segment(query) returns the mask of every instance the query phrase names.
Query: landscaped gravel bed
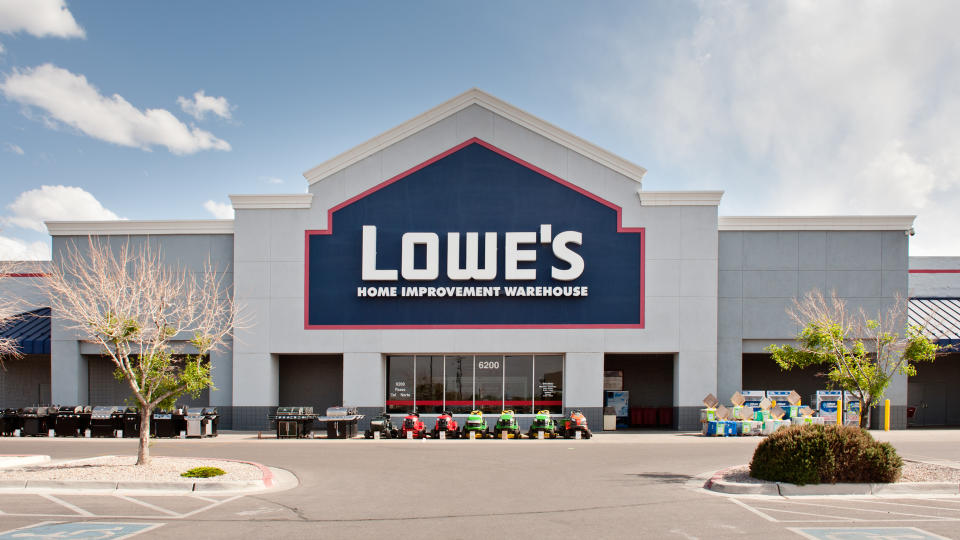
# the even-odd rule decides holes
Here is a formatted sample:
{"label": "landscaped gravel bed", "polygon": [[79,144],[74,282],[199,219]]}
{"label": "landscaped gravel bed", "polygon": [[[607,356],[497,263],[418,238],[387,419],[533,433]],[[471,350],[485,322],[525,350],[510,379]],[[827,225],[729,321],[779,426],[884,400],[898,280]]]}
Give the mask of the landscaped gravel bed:
{"label": "landscaped gravel bed", "polygon": [[[900,482],[960,482],[960,468],[943,465],[904,460]],[[726,470],[720,478],[724,481],[729,482],[753,484],[761,484],[767,482],[749,476],[749,465],[740,465]]]}
{"label": "landscaped gravel bed", "polygon": [[[0,479],[11,480],[99,481],[112,481],[179,482],[189,483],[200,482],[239,481],[262,480],[262,472],[258,467],[245,463],[212,459],[179,458],[154,456],[149,465],[140,467],[135,465],[136,456],[103,456],[90,459],[51,463],[14,469],[0,469]],[[179,474],[192,468],[202,466],[219,467],[227,474],[209,478],[184,478]]]}

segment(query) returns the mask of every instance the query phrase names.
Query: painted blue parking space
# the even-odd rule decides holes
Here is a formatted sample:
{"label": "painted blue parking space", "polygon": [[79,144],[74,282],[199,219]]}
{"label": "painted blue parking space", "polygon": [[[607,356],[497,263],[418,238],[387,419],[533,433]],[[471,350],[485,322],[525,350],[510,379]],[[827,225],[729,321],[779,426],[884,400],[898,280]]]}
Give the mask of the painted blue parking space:
{"label": "painted blue parking space", "polygon": [[946,538],[914,527],[857,527],[855,528],[790,528],[790,530],[806,538],[813,540],[944,540]]}
{"label": "painted blue parking space", "polygon": [[163,525],[162,523],[131,523],[109,522],[88,522],[54,523],[45,522],[30,526],[0,533],[0,540],[7,539],[61,539],[84,540],[104,539],[121,540],[154,529]]}

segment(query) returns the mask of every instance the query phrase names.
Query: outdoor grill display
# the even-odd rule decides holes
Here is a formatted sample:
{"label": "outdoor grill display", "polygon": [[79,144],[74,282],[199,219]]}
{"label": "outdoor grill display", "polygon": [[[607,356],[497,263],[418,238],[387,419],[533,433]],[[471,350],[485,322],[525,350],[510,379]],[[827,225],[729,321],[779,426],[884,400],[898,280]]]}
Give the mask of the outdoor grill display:
{"label": "outdoor grill display", "polygon": [[20,409],[19,415],[21,424],[21,436],[46,436],[50,427],[50,409],[56,411],[57,407],[27,407]]}
{"label": "outdoor grill display", "polygon": [[310,436],[314,422],[318,417],[313,411],[313,407],[278,407],[275,417],[273,418],[276,422],[277,432],[277,438],[305,438]]}
{"label": "outdoor grill display", "polygon": [[154,411],[152,415],[152,424],[151,431],[154,436],[160,438],[173,438],[178,437],[181,430],[181,426],[183,422],[183,414],[179,409],[174,411]]}
{"label": "outdoor grill display", "polygon": [[121,429],[121,425],[118,423],[122,414],[123,408],[118,406],[95,406],[92,411],[91,415],[90,426],[91,436],[96,437],[114,437],[116,430]]}
{"label": "outdoor grill display", "polygon": [[19,416],[16,409],[6,408],[0,415],[0,434],[7,436],[13,436],[20,427],[21,425]]}
{"label": "outdoor grill display", "polygon": [[68,406],[57,409],[53,427],[56,436],[64,437],[67,436],[77,436],[83,434],[89,425],[92,410],[88,407],[76,406]]}
{"label": "outdoor grill display", "polygon": [[363,418],[363,415],[358,414],[356,409],[338,406],[327,408],[326,415],[316,419],[317,422],[325,422],[327,429],[327,438],[334,439],[344,439],[351,438],[357,435],[358,425],[359,420]]}
{"label": "outdoor grill display", "polygon": [[216,408],[211,407],[202,409],[207,422],[205,430],[206,436],[211,436],[216,437],[218,434],[219,414]]}
{"label": "outdoor grill display", "polygon": [[122,427],[123,437],[128,438],[135,438],[139,437],[140,427],[140,413],[138,409],[129,406],[122,414]]}

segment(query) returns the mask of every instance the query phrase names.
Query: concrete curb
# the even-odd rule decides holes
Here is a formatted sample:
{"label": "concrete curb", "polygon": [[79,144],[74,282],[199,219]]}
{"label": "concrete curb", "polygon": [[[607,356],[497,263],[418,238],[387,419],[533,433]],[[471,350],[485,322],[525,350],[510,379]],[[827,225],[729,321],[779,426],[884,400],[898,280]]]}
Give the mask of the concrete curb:
{"label": "concrete curb", "polygon": [[730,468],[718,471],[703,485],[704,489],[731,495],[760,495],[788,497],[793,496],[820,496],[843,495],[857,496],[876,495],[960,495],[960,483],[950,482],[917,482],[886,484],[852,483],[797,485],[783,482],[743,483],[726,481],[721,478]]}
{"label": "concrete curb", "polygon": [[[260,480],[218,480],[160,481],[102,481],[80,480],[18,480],[0,479],[0,493],[8,493],[20,491],[35,492],[75,491],[99,493],[118,491],[133,491],[142,492],[146,491],[187,493],[192,492],[220,492],[227,493],[264,491],[278,486],[274,472],[271,468],[259,463],[235,459],[215,458],[220,461],[229,461],[248,464],[257,467],[262,475]],[[16,466],[26,466],[50,462],[50,456],[2,456],[29,458],[17,463]],[[284,470],[276,469],[281,475],[294,476]]]}

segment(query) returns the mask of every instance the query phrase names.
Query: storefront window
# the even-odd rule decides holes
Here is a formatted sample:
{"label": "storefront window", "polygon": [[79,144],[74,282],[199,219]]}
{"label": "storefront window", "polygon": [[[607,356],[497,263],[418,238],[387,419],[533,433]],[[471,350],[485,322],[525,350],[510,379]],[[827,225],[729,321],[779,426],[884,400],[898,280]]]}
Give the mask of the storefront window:
{"label": "storefront window", "polygon": [[387,361],[387,398],[386,402],[387,412],[395,413],[408,412],[414,408],[414,356],[388,356]]}
{"label": "storefront window", "polygon": [[474,360],[473,356],[446,356],[444,361],[445,367],[445,403],[446,409],[454,413],[469,413],[473,408],[473,380]]}
{"label": "storefront window", "polygon": [[501,413],[503,402],[503,356],[477,355],[475,365],[476,389],[476,407],[484,413]]}
{"label": "storefront window", "polygon": [[387,377],[387,390],[386,407],[389,413],[404,413],[415,410],[421,413],[433,414],[447,410],[457,414],[465,414],[476,408],[488,414],[498,414],[504,409],[512,409],[518,414],[530,414],[546,409],[554,413],[562,413],[563,355],[447,355],[398,355],[386,357]]}
{"label": "storefront window", "polygon": [[532,380],[533,370],[533,357],[529,355],[504,356],[504,408],[513,410],[518,414],[533,414],[532,394],[533,388]]}
{"label": "storefront window", "polygon": [[559,355],[539,355],[535,357],[534,368],[534,411],[547,409],[552,413],[562,414],[563,410],[562,403],[563,373],[563,357]]}
{"label": "storefront window", "polygon": [[438,413],[443,411],[444,356],[416,356],[416,411],[422,413]]}

